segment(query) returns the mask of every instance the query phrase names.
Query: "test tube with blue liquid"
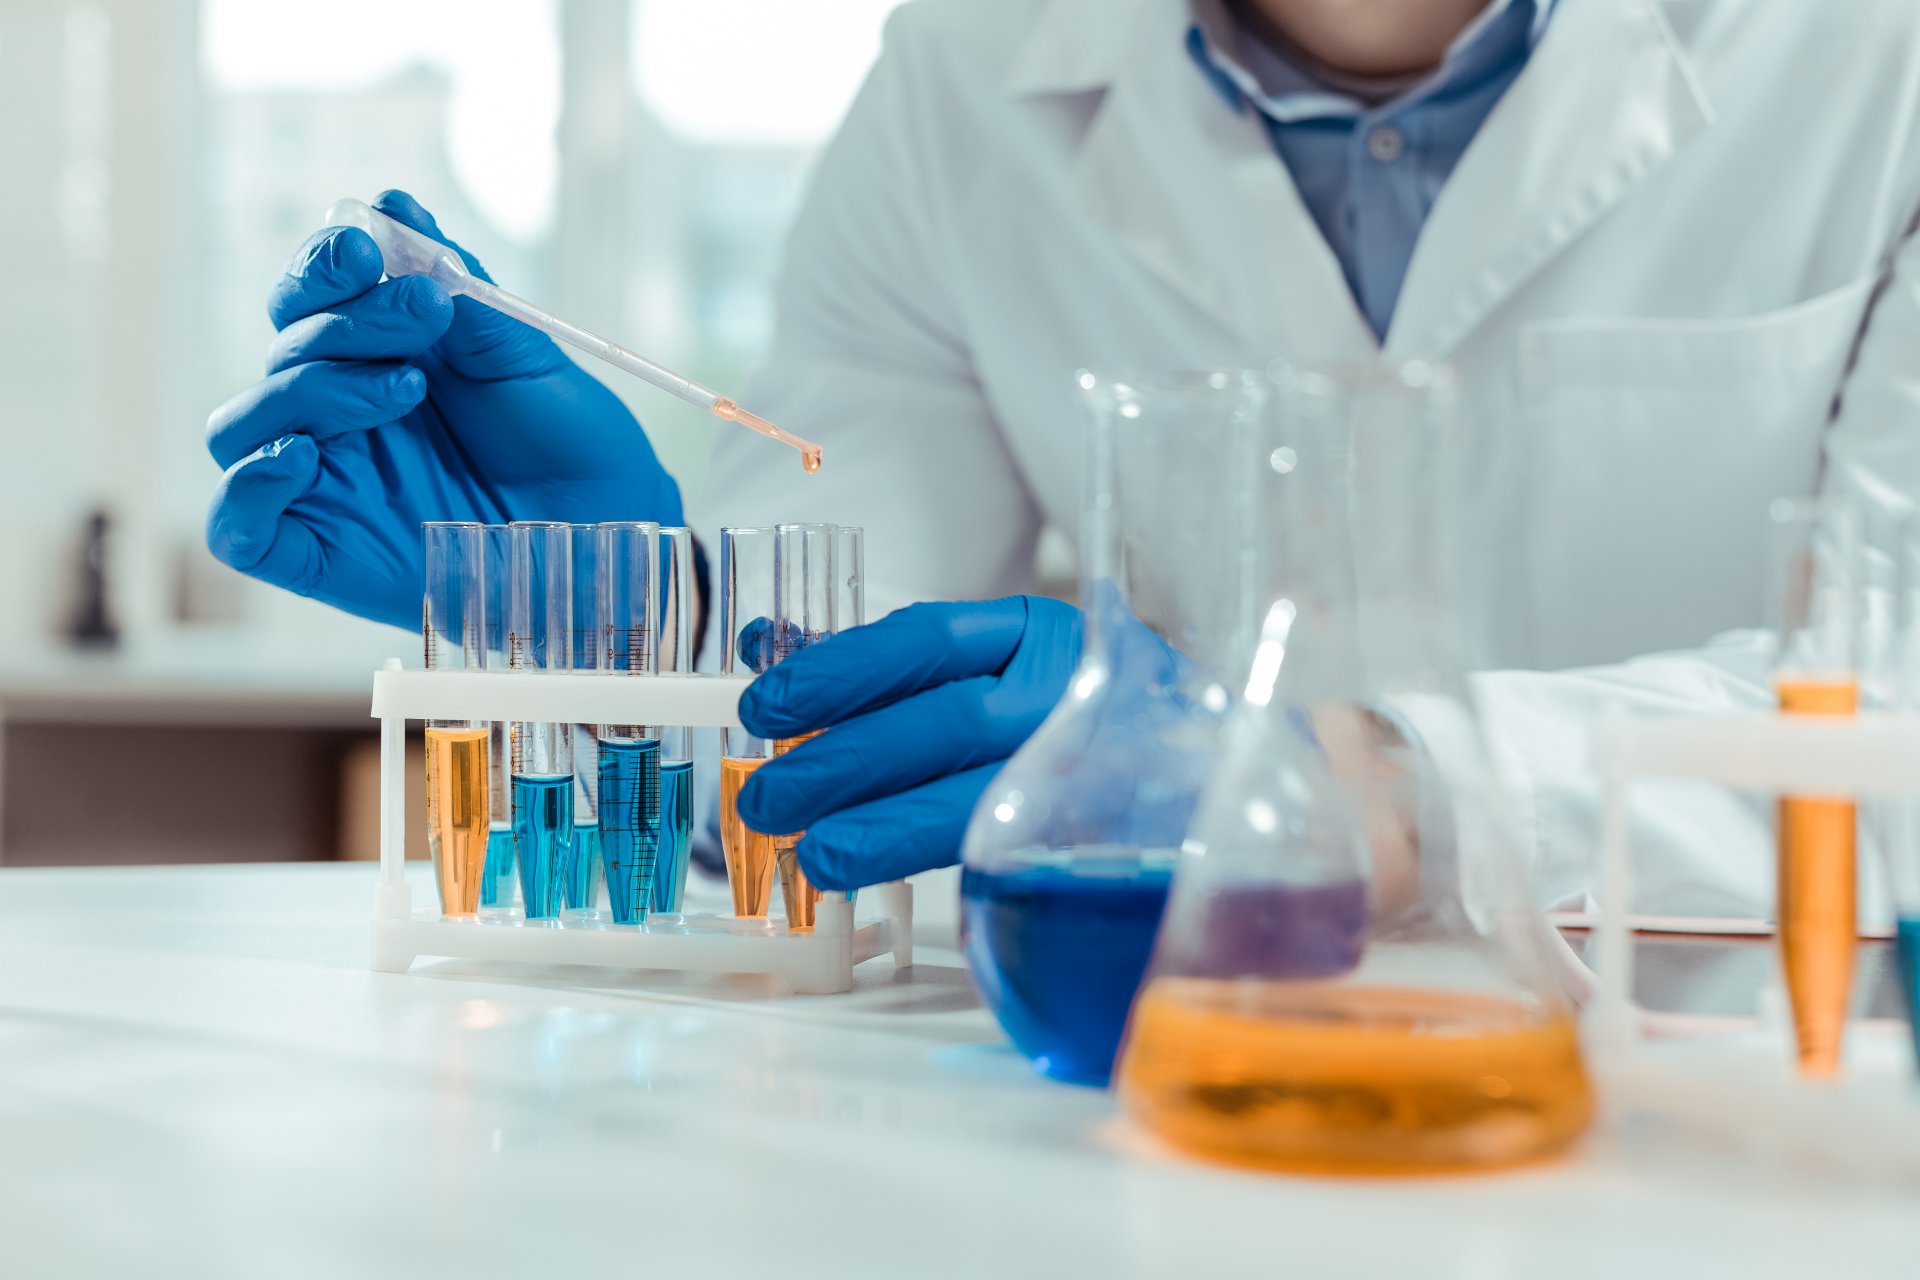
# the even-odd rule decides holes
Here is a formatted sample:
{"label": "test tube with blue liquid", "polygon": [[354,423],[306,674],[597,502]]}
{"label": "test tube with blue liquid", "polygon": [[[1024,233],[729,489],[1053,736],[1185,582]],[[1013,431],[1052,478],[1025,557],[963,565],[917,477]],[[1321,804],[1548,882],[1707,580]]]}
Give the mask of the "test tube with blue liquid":
{"label": "test tube with blue liquid", "polygon": [[[609,907],[616,925],[644,924],[652,908],[661,841],[661,743],[657,729],[643,724],[609,723],[599,726],[598,788],[600,804],[600,837],[608,887]],[[602,668],[614,678],[645,678],[658,675],[658,650],[655,641],[660,526],[651,522],[608,522],[597,527],[600,564],[597,576]]]}
{"label": "test tube with blue liquid", "polygon": [[[527,920],[557,920],[573,853],[574,797],[572,726],[566,723],[514,722],[511,743],[513,828],[520,882]],[[572,667],[572,528],[566,523],[529,521],[511,525],[509,668],[516,672],[566,671]]]}
{"label": "test tube with blue liquid", "polygon": [[[567,916],[578,921],[599,920],[599,893],[603,857],[598,816],[599,739],[597,725],[575,724],[571,727],[574,773],[574,841],[563,893]],[[600,585],[602,580],[599,526],[579,524],[572,526],[572,669],[587,672],[601,667]]]}
{"label": "test tube with blue liquid", "polygon": [[[488,777],[488,722],[463,719],[429,719],[425,732],[428,839],[442,913],[453,918],[477,916],[490,816]],[[425,589],[423,605],[424,666],[430,671],[480,670],[484,661],[483,547],[480,524],[463,522],[432,522],[422,525]]]}
{"label": "test tube with blue liquid", "polygon": [[[659,731],[660,753],[660,802],[659,843],[653,883],[652,910],[656,913],[680,913],[690,855],[694,810],[691,730],[683,726],[662,726]],[[687,528],[663,527],[659,533],[659,586],[655,593],[659,610],[655,634],[658,670],[663,676],[680,677],[693,674],[693,614],[696,596],[692,534]]]}
{"label": "test tube with blue liquid", "polygon": [[[1895,961],[1917,1068],[1920,1072],[1920,801],[1904,794],[1879,798],[1871,806],[1876,818],[1877,836],[1895,912]],[[1893,539],[1893,563],[1889,574],[1892,602],[1883,615],[1887,635],[1874,667],[1881,698],[1894,712],[1920,716],[1920,538],[1916,538],[1913,520],[1900,521]]]}
{"label": "test tube with blue liquid", "polygon": [[[489,768],[490,820],[480,898],[483,913],[498,916],[510,913],[518,901],[511,798],[510,723],[504,720],[491,721],[489,739]],[[511,549],[509,525],[481,525],[484,562],[483,580],[485,669],[504,673],[509,668],[508,651]]]}

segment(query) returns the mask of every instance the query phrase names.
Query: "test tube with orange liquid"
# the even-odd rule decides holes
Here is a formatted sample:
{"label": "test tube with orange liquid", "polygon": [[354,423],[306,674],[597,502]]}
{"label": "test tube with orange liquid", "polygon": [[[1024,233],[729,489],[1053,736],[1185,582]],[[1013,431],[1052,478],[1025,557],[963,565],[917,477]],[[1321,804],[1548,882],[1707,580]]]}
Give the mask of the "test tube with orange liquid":
{"label": "test tube with orange liquid", "polygon": [[[1783,975],[1793,1022],[1799,1071],[1814,1078],[1838,1074],[1854,976],[1857,926],[1856,805],[1850,797],[1789,794],[1778,798],[1776,821],[1777,892],[1776,921]],[[1854,512],[1843,504],[1818,500],[1782,500],[1771,507],[1772,555],[1770,614],[1778,644],[1772,680],[1781,714],[1853,717],[1859,702],[1858,650],[1857,536]]]}
{"label": "test tube with orange liquid", "polygon": [[[772,626],[774,613],[776,529],[732,527],[722,529],[720,552],[723,672],[732,675],[759,675],[773,665]],[[748,828],[738,814],[738,796],[753,773],[773,755],[773,743],[737,727],[723,730],[720,770],[720,827],[722,846],[735,916],[746,919],[765,919],[770,905],[776,857],[775,838]]]}
{"label": "test tube with orange liquid", "polygon": [[[466,918],[477,915],[486,863],[491,811],[489,768],[490,723],[485,721],[432,719],[425,729],[428,841],[442,914]],[[423,615],[424,656],[426,669],[453,671],[481,669],[485,660],[484,544],[481,524],[468,522],[430,522],[422,525],[425,580]]]}

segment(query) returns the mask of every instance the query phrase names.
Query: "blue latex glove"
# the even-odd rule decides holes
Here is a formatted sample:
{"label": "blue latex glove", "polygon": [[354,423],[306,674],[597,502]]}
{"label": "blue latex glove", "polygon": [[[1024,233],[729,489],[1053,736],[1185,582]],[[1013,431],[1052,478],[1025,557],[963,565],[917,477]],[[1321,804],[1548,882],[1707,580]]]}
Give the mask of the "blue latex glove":
{"label": "blue latex glove", "polygon": [[[543,334],[417,276],[381,281],[381,257],[372,239],[357,228],[331,228],[311,236],[270,293],[269,315],[279,332],[269,351],[268,376],[215,411],[208,423],[208,448],[226,471],[210,507],[206,540],[215,557],[252,576],[360,615],[413,629],[419,625],[423,582],[421,521],[646,520],[682,524],[679,488],[661,467],[637,422],[612,392],[570,360]],[[388,191],[374,201],[375,208],[449,245],[428,213],[404,192]],[[460,249],[468,269],[486,278],[477,261]]]}
{"label": "blue latex glove", "polygon": [[976,801],[1003,763],[1032,734],[1063,694],[1081,653],[1083,620],[1077,608],[1043,597],[1019,596],[987,602],[918,604],[820,641],[773,667],[751,685],[739,704],[742,723],[757,737],[786,738],[824,728],[831,730],[760,767],[742,790],[738,812],[750,827],[772,834],[806,831],[797,848],[800,864],[815,886],[832,890],[858,888],[955,862]]}

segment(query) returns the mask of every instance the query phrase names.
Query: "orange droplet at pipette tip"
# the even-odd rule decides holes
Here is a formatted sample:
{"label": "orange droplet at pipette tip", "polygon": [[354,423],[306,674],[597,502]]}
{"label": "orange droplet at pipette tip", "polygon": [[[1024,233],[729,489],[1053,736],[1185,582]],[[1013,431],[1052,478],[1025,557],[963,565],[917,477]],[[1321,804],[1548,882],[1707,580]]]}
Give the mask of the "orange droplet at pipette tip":
{"label": "orange droplet at pipette tip", "polygon": [[730,399],[722,397],[711,406],[710,412],[724,420],[735,422],[771,439],[789,446],[800,452],[803,469],[808,474],[817,473],[821,466],[823,454],[820,446],[793,434],[742,408]]}

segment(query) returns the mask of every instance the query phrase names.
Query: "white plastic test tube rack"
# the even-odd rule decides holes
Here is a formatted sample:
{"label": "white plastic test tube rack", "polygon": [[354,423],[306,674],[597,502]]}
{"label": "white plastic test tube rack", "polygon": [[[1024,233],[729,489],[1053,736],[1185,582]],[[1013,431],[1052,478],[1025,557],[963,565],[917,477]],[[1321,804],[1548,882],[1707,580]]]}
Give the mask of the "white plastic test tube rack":
{"label": "white plastic test tube rack", "polygon": [[1789,1032],[1647,1040],[1633,1000],[1632,863],[1629,792],[1633,783],[1661,779],[1695,780],[1762,794],[1920,799],[1920,716],[1833,717],[1750,714],[1718,717],[1643,719],[1615,716],[1598,725],[1591,741],[1592,762],[1602,782],[1595,990],[1584,1017],[1588,1045],[1608,1109],[1618,1117],[1652,1118],[1708,1135],[1722,1146],[1784,1156],[1790,1161],[1920,1177],[1920,1100],[1903,1032],[1863,1046],[1855,1024],[1839,1081],[1804,1081],[1794,1071]]}
{"label": "white plastic test tube rack", "polygon": [[637,969],[774,974],[800,994],[827,994],[851,990],[853,966],[890,953],[896,967],[909,966],[912,958],[912,888],[900,881],[863,891],[861,901],[877,906],[880,918],[855,926],[853,905],[837,894],[822,895],[813,931],[792,932],[779,923],[706,915],[656,917],[640,927],[489,919],[446,919],[433,906],[415,910],[404,872],[407,771],[404,731],[409,720],[436,719],[578,723],[613,722],[739,728],[737,705],[748,679],[702,675],[612,679],[593,673],[438,672],[403,669],[393,658],[373,678],[372,715],[381,722],[381,826],[380,881],[374,904],[372,969],[404,973],[418,957],[449,957],[542,964],[579,964]]}

